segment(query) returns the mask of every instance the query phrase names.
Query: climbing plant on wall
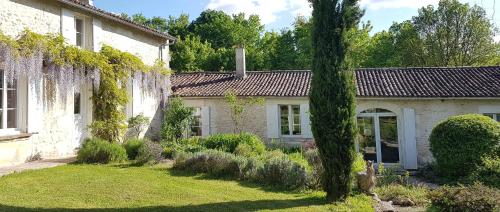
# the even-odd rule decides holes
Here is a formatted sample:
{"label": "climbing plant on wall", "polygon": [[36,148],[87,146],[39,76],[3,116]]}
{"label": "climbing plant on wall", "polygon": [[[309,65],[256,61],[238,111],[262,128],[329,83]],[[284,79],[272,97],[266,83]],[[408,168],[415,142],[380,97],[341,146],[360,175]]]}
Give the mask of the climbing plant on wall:
{"label": "climbing plant on wall", "polygon": [[[73,87],[88,83],[93,84],[94,94],[92,98],[94,105],[94,121],[90,126],[93,135],[111,142],[119,141],[125,128],[125,116],[123,109],[128,101],[126,87],[132,83],[132,79],[148,92],[158,95],[162,95],[165,100],[168,94],[169,71],[162,62],[157,62],[152,66],[147,66],[137,57],[129,53],[122,52],[109,46],[104,45],[100,52],[95,52],[67,45],[61,35],[52,34],[42,35],[25,30],[16,40],[0,32],[0,58],[7,81],[11,82],[25,76],[28,79],[30,86],[34,86],[37,96],[41,96],[40,86],[45,81],[54,83],[59,96],[59,100],[65,102],[68,93]],[[49,101],[54,102],[56,97],[51,99],[46,97]]]}

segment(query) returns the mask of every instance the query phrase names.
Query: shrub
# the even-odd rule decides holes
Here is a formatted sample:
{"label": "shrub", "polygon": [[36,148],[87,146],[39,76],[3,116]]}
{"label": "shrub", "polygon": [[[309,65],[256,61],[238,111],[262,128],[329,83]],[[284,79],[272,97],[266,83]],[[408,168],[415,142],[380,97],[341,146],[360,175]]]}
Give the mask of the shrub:
{"label": "shrub", "polygon": [[77,161],[81,163],[96,163],[105,164],[118,162],[122,162],[127,160],[127,154],[125,149],[120,145],[116,143],[110,143],[106,141],[95,138],[90,139],[86,139],[78,153],[77,157]]}
{"label": "shrub", "polygon": [[167,158],[173,158],[175,153],[180,152],[191,152],[189,153],[199,152],[205,150],[206,148],[202,145],[203,139],[199,137],[194,137],[190,138],[184,139],[177,141],[179,142],[166,142],[162,143],[163,149],[163,156]]}
{"label": "shrub", "polygon": [[253,151],[253,148],[249,145],[244,143],[240,143],[236,148],[234,152],[235,155],[247,157],[253,157],[257,155],[257,153]]}
{"label": "shrub", "polygon": [[181,98],[178,97],[174,98],[170,98],[168,107],[165,112],[165,116],[164,121],[162,124],[162,128],[161,135],[164,140],[173,141],[177,141],[183,137],[185,131],[188,127],[193,118],[194,109],[186,106],[183,102]]}
{"label": "shrub", "polygon": [[378,171],[377,182],[378,185],[391,185],[395,184],[404,185],[408,185],[409,183],[409,173],[410,172],[406,171],[402,174],[399,174],[400,168],[397,166],[393,166],[386,168],[383,163],[380,163],[378,167]]}
{"label": "shrub", "polygon": [[388,185],[377,187],[376,186],[375,191],[383,201],[391,201],[395,204],[403,206],[425,206],[430,203],[430,201],[427,196],[429,191],[427,188],[423,187],[406,186],[395,184],[391,184],[393,185]]}
{"label": "shrub", "polygon": [[145,130],[148,125],[150,121],[151,120],[147,117],[145,117],[142,113],[134,117],[130,117],[127,121],[128,125],[129,133],[136,138],[138,138],[143,131]]}
{"label": "shrub", "polygon": [[463,115],[452,117],[438,124],[433,130],[430,137],[431,151],[436,160],[437,170],[440,175],[451,178],[457,178],[469,175],[481,162],[482,157],[492,156],[496,153],[500,152],[499,148],[500,136],[500,124],[488,117],[480,115]]}
{"label": "shrub", "polygon": [[321,188],[323,180],[322,181],[324,170],[321,160],[319,156],[319,153],[317,149],[310,149],[312,150],[307,150],[305,153],[305,157],[308,162],[312,167],[312,171],[309,177],[308,183],[308,187],[315,189],[317,189]]}
{"label": "shrub", "polygon": [[139,149],[144,143],[144,141],[140,139],[131,139],[127,141],[126,141],[123,146],[125,148],[127,155],[130,160],[134,160],[136,157],[138,153]]}
{"label": "shrub", "polygon": [[182,170],[189,171],[197,173],[205,173],[217,177],[235,177],[244,178],[243,174],[244,174],[246,170],[245,167],[248,163],[244,157],[239,157],[229,153],[216,150],[208,150],[203,152],[193,153],[180,153],[176,159],[174,164],[174,168],[178,170]]}
{"label": "shrub", "polygon": [[249,145],[252,149],[252,151],[258,154],[261,154],[265,152],[265,145],[258,136],[248,133],[242,133],[240,134],[221,134],[213,135],[205,139],[204,140],[203,144],[206,148],[219,150],[231,153],[234,153],[238,145],[243,143]]}
{"label": "shrub", "polygon": [[492,211],[500,209],[500,192],[498,189],[490,188],[480,184],[475,184],[471,186],[458,186],[454,187],[444,186],[437,189],[429,193],[429,197],[432,203],[432,206],[441,211]]}
{"label": "shrub", "polygon": [[138,150],[137,157],[134,159],[136,159],[136,163],[141,164],[151,163],[155,164],[159,162],[163,159],[162,155],[163,149],[160,144],[150,141],[145,141],[140,147]]}
{"label": "shrub", "polygon": [[497,188],[500,188],[500,156],[496,156],[498,157],[486,157],[482,159],[482,163],[481,164],[468,178],[468,182],[474,182],[478,181],[481,182],[486,185]]}
{"label": "shrub", "polygon": [[312,172],[312,166],[310,166],[308,162],[302,153],[296,152],[297,153],[293,153],[287,154],[288,159],[292,161],[305,168],[305,169],[308,174]]}
{"label": "shrub", "polygon": [[306,186],[307,178],[307,174],[304,168],[300,165],[290,160],[285,156],[273,158],[264,162],[263,166],[258,169],[257,174],[257,180],[262,183],[269,185],[275,186],[283,189],[292,190],[304,188]]}
{"label": "shrub", "polygon": [[[312,172],[310,174],[310,178],[308,181],[309,187],[317,189],[321,187],[324,170],[319,153],[317,149],[311,149],[304,152],[305,157],[309,164],[312,168]],[[357,153],[355,156],[351,172],[353,185],[355,183],[357,171],[358,172],[366,171],[366,163],[361,153]]]}

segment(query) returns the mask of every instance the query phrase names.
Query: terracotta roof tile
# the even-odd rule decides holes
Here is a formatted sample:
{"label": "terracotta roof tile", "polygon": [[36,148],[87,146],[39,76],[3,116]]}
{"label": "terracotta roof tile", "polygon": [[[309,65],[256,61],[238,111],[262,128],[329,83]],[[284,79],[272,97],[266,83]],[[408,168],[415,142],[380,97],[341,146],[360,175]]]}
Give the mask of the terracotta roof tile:
{"label": "terracotta roof tile", "polygon": [[[395,98],[399,97],[412,98],[434,98],[438,97],[451,98],[500,97],[500,66],[494,67],[467,67],[445,68],[385,68],[363,69],[356,70],[357,97],[382,97]],[[235,90],[239,96],[264,96],[287,97],[306,97],[309,92],[312,73],[308,71],[275,71],[271,72],[249,72],[246,79],[237,78],[233,73],[201,73],[179,74],[173,76],[172,80],[174,95],[186,97],[212,97],[223,96],[227,90]]]}

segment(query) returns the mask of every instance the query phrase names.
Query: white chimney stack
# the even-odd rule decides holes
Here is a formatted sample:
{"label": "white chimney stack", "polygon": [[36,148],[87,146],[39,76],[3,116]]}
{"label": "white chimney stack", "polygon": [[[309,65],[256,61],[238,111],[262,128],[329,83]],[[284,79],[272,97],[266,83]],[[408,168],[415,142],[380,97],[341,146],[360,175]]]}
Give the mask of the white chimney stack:
{"label": "white chimney stack", "polygon": [[236,48],[236,76],[239,78],[246,78],[246,64],[245,53],[245,49],[243,46],[239,46],[237,47]]}

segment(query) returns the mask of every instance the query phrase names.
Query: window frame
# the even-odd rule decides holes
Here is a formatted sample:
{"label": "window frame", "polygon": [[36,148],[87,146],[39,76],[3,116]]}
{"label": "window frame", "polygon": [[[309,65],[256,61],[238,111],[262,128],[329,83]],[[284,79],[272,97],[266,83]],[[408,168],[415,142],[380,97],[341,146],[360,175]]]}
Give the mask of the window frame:
{"label": "window frame", "polygon": [[[280,135],[283,137],[302,137],[303,135],[302,122],[301,112],[301,108],[299,104],[282,104],[278,106],[279,123],[279,127]],[[288,109],[288,113],[287,117],[288,121],[288,128],[289,134],[283,134],[282,127],[282,123],[281,119],[282,115],[282,107],[284,107],[285,105]],[[294,134],[294,126],[298,126],[300,130],[299,134]],[[299,108],[298,109],[298,113],[296,114],[293,113],[293,108],[295,107]],[[295,116],[298,116],[298,123],[295,123]]]}
{"label": "window frame", "polygon": [[[8,88],[7,80],[5,76],[5,71],[0,68],[0,77],[2,81],[3,79],[2,86],[0,92],[2,92],[2,105],[0,105],[1,120],[0,129],[0,136],[15,135],[20,133],[20,119],[19,88],[19,81],[15,80],[15,84],[14,88]],[[7,95],[8,91],[11,91],[14,90],[16,95],[16,103],[15,108],[8,109]],[[8,128],[8,115],[7,115],[9,110],[15,110],[15,120],[16,126],[13,128]]]}
{"label": "window frame", "polygon": [[500,112],[498,113],[483,113],[482,115],[486,116],[493,119],[494,120],[498,122],[500,122]]}

